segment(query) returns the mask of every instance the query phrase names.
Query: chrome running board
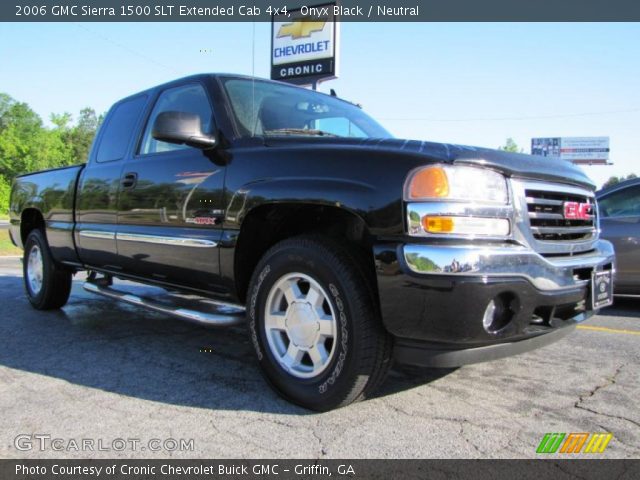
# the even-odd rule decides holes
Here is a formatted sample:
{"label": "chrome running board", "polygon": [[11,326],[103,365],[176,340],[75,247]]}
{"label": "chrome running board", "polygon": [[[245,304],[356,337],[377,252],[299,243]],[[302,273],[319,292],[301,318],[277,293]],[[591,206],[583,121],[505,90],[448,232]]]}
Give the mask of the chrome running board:
{"label": "chrome running board", "polygon": [[217,302],[210,300],[207,301],[215,306],[216,312],[204,312],[191,309],[174,306],[165,305],[160,302],[111,288],[111,287],[98,285],[94,283],[86,282],[82,285],[86,291],[125,302],[145,308],[177,317],[200,325],[207,326],[223,327],[241,324],[245,321],[245,309],[243,306]]}

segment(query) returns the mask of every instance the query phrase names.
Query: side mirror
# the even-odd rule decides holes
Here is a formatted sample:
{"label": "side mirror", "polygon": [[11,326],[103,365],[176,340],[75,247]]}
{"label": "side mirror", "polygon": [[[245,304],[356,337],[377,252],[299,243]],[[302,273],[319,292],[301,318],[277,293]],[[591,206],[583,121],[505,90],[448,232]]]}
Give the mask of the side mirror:
{"label": "side mirror", "polygon": [[202,132],[200,115],[187,112],[167,111],[159,114],[153,124],[152,133],[153,138],[157,140],[177,144],[184,144],[204,150],[214,148],[217,142],[214,136]]}

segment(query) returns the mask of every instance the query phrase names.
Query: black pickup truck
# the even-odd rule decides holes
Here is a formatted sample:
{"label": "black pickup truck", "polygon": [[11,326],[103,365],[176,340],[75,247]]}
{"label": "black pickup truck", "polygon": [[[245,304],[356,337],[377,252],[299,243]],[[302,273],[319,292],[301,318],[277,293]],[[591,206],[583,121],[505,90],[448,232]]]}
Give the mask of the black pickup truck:
{"label": "black pickup truck", "polygon": [[[600,239],[594,185],[575,165],[559,160],[464,146],[395,139],[358,106],[332,96],[276,82],[234,75],[206,74],[181,79],[125,98],[111,108],[95,139],[87,164],[20,176],[14,182],[11,199],[11,238],[24,249],[24,277],[28,299],[38,309],[61,308],[68,299],[73,273],[88,270],[87,290],[205,324],[222,326],[245,322],[262,370],[270,384],[287,399],[311,409],[329,410],[369,396],[384,379],[393,361],[433,367],[452,367],[527,351],[563,337],[610,300],[615,258],[611,244]],[[113,277],[164,288],[168,298],[176,292],[207,300],[201,309],[143,297],[113,286]]]}

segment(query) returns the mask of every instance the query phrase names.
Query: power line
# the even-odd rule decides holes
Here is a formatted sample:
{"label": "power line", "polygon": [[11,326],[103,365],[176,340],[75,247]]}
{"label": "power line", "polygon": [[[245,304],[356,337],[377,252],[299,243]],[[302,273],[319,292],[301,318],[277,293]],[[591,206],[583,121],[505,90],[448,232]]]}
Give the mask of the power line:
{"label": "power line", "polygon": [[174,68],[158,61],[119,42],[114,40],[109,37],[90,29],[83,25],[79,23],[75,23],[76,26],[100,38],[105,41],[110,43],[130,53],[146,60],[151,63],[175,73],[179,72]]}
{"label": "power line", "polygon": [[438,122],[466,122],[489,121],[519,121],[524,120],[547,119],[564,118],[588,116],[607,115],[612,114],[640,112],[640,108],[631,108],[633,109],[613,110],[609,111],[591,112],[572,113],[549,115],[530,116],[510,117],[483,117],[459,119],[411,118],[380,118],[381,120],[390,121],[405,121]]}

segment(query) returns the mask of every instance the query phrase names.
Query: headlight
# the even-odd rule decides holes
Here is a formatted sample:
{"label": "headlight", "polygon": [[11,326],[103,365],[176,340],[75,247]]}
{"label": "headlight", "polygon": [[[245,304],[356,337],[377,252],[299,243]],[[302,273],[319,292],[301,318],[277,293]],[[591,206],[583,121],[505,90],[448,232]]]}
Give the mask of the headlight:
{"label": "headlight", "polygon": [[439,200],[472,202],[506,204],[508,200],[508,191],[505,177],[499,173],[488,169],[464,166],[450,166],[438,165],[421,168],[412,172],[406,182],[404,195],[406,200]]}

